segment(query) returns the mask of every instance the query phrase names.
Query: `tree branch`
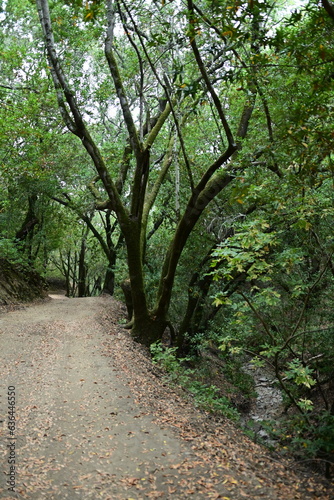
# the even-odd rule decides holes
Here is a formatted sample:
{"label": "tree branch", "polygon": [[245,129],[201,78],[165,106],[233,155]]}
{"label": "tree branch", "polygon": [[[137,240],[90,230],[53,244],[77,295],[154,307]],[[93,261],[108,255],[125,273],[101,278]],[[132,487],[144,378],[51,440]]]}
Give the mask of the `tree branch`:
{"label": "tree branch", "polygon": [[39,93],[41,92],[31,87],[10,85],[0,84],[0,87],[6,89],[17,91],[28,90],[33,92],[37,94],[41,94]]}
{"label": "tree branch", "polygon": [[[177,130],[185,163],[189,178],[192,191],[194,188],[190,165],[185,146],[181,130],[178,119],[175,112],[174,105],[172,98],[170,94],[170,84],[166,81],[167,77],[165,74],[165,82],[163,82],[158,72],[149,55],[144,42],[143,41],[142,36],[133,17],[126,4],[123,1],[123,4],[130,18],[133,25],[134,29],[138,36],[143,50],[153,72],[157,80],[160,85],[164,90]],[[161,129],[157,129],[155,135],[151,135],[151,140],[156,138],[157,134]],[[161,126],[162,126],[165,120],[161,121]],[[167,114],[165,119],[169,116]],[[151,144],[146,142],[147,145]],[[167,105],[165,109],[166,111]]]}
{"label": "tree branch", "polygon": [[141,148],[135,124],[132,115],[125,90],[122,81],[112,46],[113,46],[114,30],[114,21],[115,9],[113,0],[107,0],[107,19],[108,23],[107,30],[107,36],[105,42],[105,54],[113,80],[118,98],[121,106],[125,123],[128,131],[130,143],[134,152],[136,157],[140,154]]}
{"label": "tree branch", "polygon": [[[70,131],[81,139],[83,145],[90,156],[102,181],[110,201],[112,208],[117,214],[121,223],[126,224],[128,215],[102,157],[99,149],[88,132],[74,95],[70,89],[63,72],[56,52],[48,4],[48,0],[36,0],[36,2],[41,24],[45,38],[45,42],[50,65],[50,69],[56,91],[57,91],[58,104],[62,113],[65,122]],[[70,116],[65,104],[64,97],[70,109],[72,116]]]}
{"label": "tree branch", "polygon": [[203,79],[212,98],[225,131],[229,146],[236,148],[236,144],[234,140],[233,135],[226,118],[222,107],[221,102],[214,89],[211,82],[206,70],[205,66],[200,54],[196,41],[196,34],[194,25],[195,21],[194,5],[192,0],[188,0],[189,18],[189,23],[190,43],[199,69],[202,75]]}

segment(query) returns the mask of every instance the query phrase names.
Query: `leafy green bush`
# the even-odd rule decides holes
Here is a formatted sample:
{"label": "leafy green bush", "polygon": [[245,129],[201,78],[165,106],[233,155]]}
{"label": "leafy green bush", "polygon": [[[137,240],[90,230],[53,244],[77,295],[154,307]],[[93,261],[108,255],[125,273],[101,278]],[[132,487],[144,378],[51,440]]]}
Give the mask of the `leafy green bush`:
{"label": "leafy green bush", "polygon": [[275,423],[271,422],[266,422],[266,430],[279,444],[281,450],[286,451],[293,454],[296,458],[310,463],[315,462],[325,470],[326,476],[330,477],[330,467],[334,462],[334,415],[327,411],[318,416],[312,414],[307,420],[300,415],[295,415]]}
{"label": "leafy green bush", "polygon": [[219,390],[216,386],[204,384],[200,379],[201,375],[200,370],[195,370],[184,367],[184,363],[190,361],[190,358],[178,359],[176,355],[177,348],[165,347],[159,341],[150,346],[153,362],[159,364],[168,374],[169,379],[173,382],[185,388],[193,397],[197,405],[207,411],[214,412],[218,412],[227,417],[233,420],[238,420],[239,416],[237,410],[233,408],[228,398],[219,395]]}
{"label": "leafy green bush", "polygon": [[22,252],[19,251],[17,244],[15,244],[13,240],[5,238],[0,238],[0,257],[4,259],[13,264],[27,265],[27,263]]}

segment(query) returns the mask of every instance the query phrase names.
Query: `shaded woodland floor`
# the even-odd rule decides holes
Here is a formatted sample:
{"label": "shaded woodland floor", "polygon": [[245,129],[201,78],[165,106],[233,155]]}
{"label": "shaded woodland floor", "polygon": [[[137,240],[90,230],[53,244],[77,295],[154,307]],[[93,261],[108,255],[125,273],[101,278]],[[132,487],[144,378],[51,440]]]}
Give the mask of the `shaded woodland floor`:
{"label": "shaded woodland floor", "polygon": [[[0,315],[1,373],[0,402],[1,407],[0,442],[0,498],[39,499],[92,499],[101,498],[105,500],[158,498],[193,499],[289,499],[334,498],[334,491],[329,483],[296,465],[294,461],[283,460],[248,439],[229,421],[215,419],[207,413],[198,410],[176,390],[169,387],[161,373],[152,363],[145,349],[131,340],[129,333],[117,324],[124,314],[123,305],[108,296],[70,299],[54,294],[49,301]],[[15,386],[16,405],[15,450],[15,492],[8,491],[8,484],[10,443],[14,441],[8,430],[7,392],[8,386]]]}

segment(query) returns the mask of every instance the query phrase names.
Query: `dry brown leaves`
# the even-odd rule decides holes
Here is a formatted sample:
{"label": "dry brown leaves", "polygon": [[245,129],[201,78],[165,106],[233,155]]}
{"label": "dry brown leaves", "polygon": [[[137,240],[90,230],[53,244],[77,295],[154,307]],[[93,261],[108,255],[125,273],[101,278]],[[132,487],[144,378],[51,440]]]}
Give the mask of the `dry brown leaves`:
{"label": "dry brown leaves", "polygon": [[[149,352],[142,346],[134,342],[127,331],[117,325],[115,318],[124,318],[124,307],[114,300],[112,309],[101,319],[109,332],[109,337],[104,346],[105,354],[111,357],[117,368],[127,380],[141,411],[146,411],[154,415],[157,423],[163,428],[167,426],[173,429],[185,443],[189,445],[195,456],[171,467],[181,476],[177,491],[174,486],[169,486],[169,495],[179,498],[204,498],[237,500],[247,498],[264,499],[304,500],[318,498],[329,500],[334,498],[333,486],[321,477],[301,468],[294,462],[269,453],[266,449],[252,442],[233,423],[210,415],[195,408],[190,400],[185,399],[182,389],[171,388],[166,382],[161,371],[151,363]],[[158,498],[164,493],[152,490],[151,493],[146,492],[142,498]],[[138,485],[138,478],[130,478],[126,480]]]}

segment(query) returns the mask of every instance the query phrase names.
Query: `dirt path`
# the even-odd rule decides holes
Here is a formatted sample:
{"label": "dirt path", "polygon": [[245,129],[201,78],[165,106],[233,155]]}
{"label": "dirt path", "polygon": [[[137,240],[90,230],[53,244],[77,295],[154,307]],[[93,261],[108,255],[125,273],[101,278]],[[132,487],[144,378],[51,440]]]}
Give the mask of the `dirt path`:
{"label": "dirt path", "polygon": [[[109,297],[74,299],[55,296],[48,302],[0,315],[1,366],[0,413],[0,498],[45,499],[101,499],[106,500],[160,498],[228,499],[255,498],[282,499],[333,498],[323,482],[311,479],[305,474],[293,474],[290,463],[278,464],[259,447],[247,440],[230,424],[213,422],[166,387],[160,374],[151,364],[143,349],[132,342],[127,333],[117,325],[121,305]],[[9,402],[15,404],[15,430],[10,423],[14,421],[8,412],[8,387],[11,393]],[[10,484],[15,484],[13,492],[9,490]]]}

